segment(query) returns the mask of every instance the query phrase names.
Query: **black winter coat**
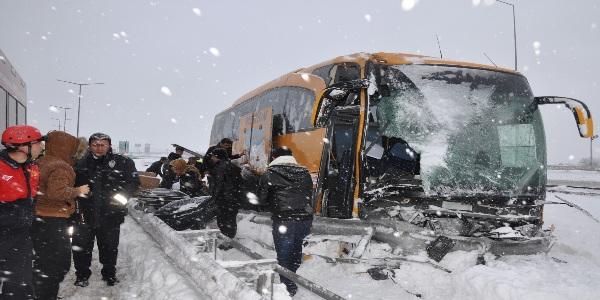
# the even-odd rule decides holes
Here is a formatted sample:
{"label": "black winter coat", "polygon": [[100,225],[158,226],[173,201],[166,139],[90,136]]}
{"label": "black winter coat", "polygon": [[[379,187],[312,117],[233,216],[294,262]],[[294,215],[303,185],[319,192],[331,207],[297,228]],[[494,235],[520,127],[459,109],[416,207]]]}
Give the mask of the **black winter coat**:
{"label": "black winter coat", "polygon": [[161,175],[162,177],[162,172],[161,170],[163,163],[162,161],[154,161],[146,170],[146,172],[152,172],[158,175]]}
{"label": "black winter coat", "polygon": [[[218,145],[213,145],[215,146],[211,146],[207,149],[203,158],[202,164],[200,169],[199,169],[202,173],[209,172],[210,176],[214,176],[214,169],[216,166],[212,161],[211,159],[213,150],[219,147]],[[230,148],[228,149],[227,150],[229,159],[238,159],[242,156],[239,154],[232,155],[232,149]]]}
{"label": "black winter coat", "polygon": [[109,152],[105,157],[96,158],[90,153],[76,163],[75,169],[76,175],[76,182],[75,186],[89,184],[91,190],[87,198],[78,198],[78,205],[86,223],[91,224],[95,227],[99,226],[104,220],[109,221],[116,221],[123,222],[126,214],[126,206],[113,198],[116,194],[120,194],[128,199],[133,196],[139,187],[140,183],[137,171],[134,162],[129,158]]}
{"label": "black winter coat", "polygon": [[215,200],[217,206],[235,208],[239,207],[240,186],[241,180],[235,171],[234,167],[229,160],[222,159],[214,167],[214,185],[211,189],[211,194]]}
{"label": "black winter coat", "polygon": [[[287,163],[277,164],[277,160],[273,161],[266,171],[261,177],[259,183],[259,204],[263,205],[267,205],[272,213],[273,220],[311,220],[313,215],[311,202],[313,186],[311,176],[307,169],[299,165],[295,164],[295,160],[291,156],[293,163]],[[285,160],[286,157],[279,157]]]}

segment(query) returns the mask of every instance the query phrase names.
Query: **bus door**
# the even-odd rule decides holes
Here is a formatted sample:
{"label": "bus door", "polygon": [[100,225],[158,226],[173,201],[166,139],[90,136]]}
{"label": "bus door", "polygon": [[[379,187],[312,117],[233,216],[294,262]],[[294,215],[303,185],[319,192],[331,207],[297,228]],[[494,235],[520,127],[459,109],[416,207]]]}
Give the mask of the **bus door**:
{"label": "bus door", "polygon": [[247,150],[248,159],[247,163],[249,164],[251,170],[255,171],[261,174],[265,172],[267,168],[270,156],[272,145],[272,107],[267,107],[255,112],[250,113],[241,117],[239,123],[238,138],[234,145],[233,149],[235,153],[239,153],[243,150]]}
{"label": "bus door", "polygon": [[354,161],[360,111],[359,106],[336,107],[328,121],[327,137],[329,141],[329,145],[325,149],[324,157],[325,161],[321,164],[323,180],[323,211],[328,217],[341,218],[352,218],[354,182],[354,171],[355,166]]}

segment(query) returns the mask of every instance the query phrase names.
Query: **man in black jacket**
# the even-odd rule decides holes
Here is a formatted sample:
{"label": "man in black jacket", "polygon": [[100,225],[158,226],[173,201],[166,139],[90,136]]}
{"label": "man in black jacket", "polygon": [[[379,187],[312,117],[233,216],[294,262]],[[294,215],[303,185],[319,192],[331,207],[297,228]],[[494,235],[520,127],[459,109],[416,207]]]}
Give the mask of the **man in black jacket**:
{"label": "man in black jacket", "polygon": [[211,189],[211,194],[214,199],[218,209],[217,216],[217,224],[221,232],[225,235],[231,238],[235,237],[237,229],[237,222],[236,218],[239,207],[239,186],[240,182],[238,176],[235,175],[234,171],[225,149],[217,148],[212,151],[211,159],[214,165],[214,183]]}
{"label": "man in black jacket", "polygon": [[89,137],[90,152],[85,157],[77,162],[75,167],[76,175],[76,186],[88,184],[91,190],[88,198],[78,198],[79,217],[75,226],[73,240],[73,258],[77,277],[75,285],[83,287],[87,286],[91,272],[90,268],[94,244],[94,240],[97,240],[100,262],[104,265],[101,271],[103,280],[110,286],[118,282],[116,275],[116,267],[120,230],[120,226],[124,221],[126,213],[126,203],[139,187],[139,178],[133,161],[126,157],[112,153],[111,140],[108,135],[101,133],[95,133]]}
{"label": "man in black jacket", "polygon": [[153,162],[146,170],[146,172],[152,172],[158,175],[161,175],[162,177],[162,172],[161,170],[162,166],[167,159],[167,157],[161,157],[160,160]]}
{"label": "man in black jacket", "polygon": [[213,153],[215,149],[224,149],[226,152],[229,160],[239,159],[242,156],[246,154],[245,148],[241,153],[237,154],[232,154],[232,149],[233,141],[228,138],[224,138],[216,145],[210,146],[205,153],[200,170],[201,174],[206,174],[210,190],[214,184],[215,170],[216,163],[211,159],[213,157]]}
{"label": "man in black jacket", "polygon": [[[298,165],[290,150],[284,147],[274,149],[272,153],[273,160],[266,171],[261,177],[259,183],[259,204],[268,206],[272,214],[272,232],[277,256],[278,264],[294,272],[299,268],[302,258],[302,241],[309,233],[312,225],[313,213],[311,202],[313,183],[309,172],[305,167]],[[296,284],[284,276],[280,276],[281,282],[285,284],[289,293],[293,296],[297,290]]]}

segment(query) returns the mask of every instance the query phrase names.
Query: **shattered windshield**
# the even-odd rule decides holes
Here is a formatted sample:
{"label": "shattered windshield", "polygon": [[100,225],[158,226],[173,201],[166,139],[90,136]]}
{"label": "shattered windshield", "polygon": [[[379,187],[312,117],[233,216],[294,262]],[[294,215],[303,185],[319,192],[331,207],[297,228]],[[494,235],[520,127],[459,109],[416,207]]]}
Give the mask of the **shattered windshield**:
{"label": "shattered windshield", "polygon": [[392,174],[394,178],[413,176],[422,180],[422,188],[426,194],[450,196],[477,194],[534,194],[542,191],[546,181],[544,167],[546,163],[545,139],[540,112],[536,108],[531,90],[525,78],[517,75],[484,70],[442,66],[420,65],[404,65],[386,66],[382,65],[374,68],[370,73],[378,88],[377,94],[371,101],[367,157],[372,167],[370,176],[381,176]]}

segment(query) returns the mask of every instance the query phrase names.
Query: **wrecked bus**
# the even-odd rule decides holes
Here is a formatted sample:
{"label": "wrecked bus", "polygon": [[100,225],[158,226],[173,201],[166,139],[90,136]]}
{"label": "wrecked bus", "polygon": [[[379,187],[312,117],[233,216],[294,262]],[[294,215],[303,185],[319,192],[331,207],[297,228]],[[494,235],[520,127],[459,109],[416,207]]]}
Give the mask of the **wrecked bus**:
{"label": "wrecked bus", "polygon": [[408,54],[388,53],[361,53],[340,57],[286,74],[248,93],[215,117],[211,134],[211,145],[226,137],[234,140],[234,152],[248,151],[247,165],[256,175],[265,172],[272,146],[288,146],[298,161],[311,171],[315,188],[313,198],[315,214],[322,217],[353,220],[339,222],[351,227],[358,219],[377,228],[376,237],[408,251],[421,249],[443,236],[452,241],[448,244],[455,249],[490,251],[496,254],[527,254],[548,251],[554,242],[551,230],[542,228],[546,181],[546,146],[543,123],[538,106],[548,104],[566,105],[573,113],[580,136],[586,138],[593,136],[593,125],[589,108],[579,100],[555,96],[535,97],[525,77],[515,71],[497,67]]}

